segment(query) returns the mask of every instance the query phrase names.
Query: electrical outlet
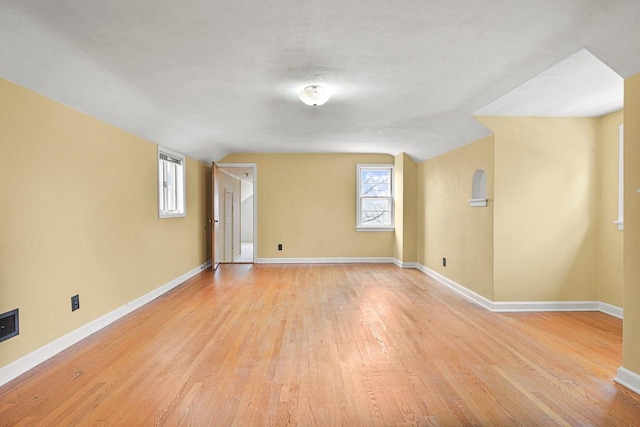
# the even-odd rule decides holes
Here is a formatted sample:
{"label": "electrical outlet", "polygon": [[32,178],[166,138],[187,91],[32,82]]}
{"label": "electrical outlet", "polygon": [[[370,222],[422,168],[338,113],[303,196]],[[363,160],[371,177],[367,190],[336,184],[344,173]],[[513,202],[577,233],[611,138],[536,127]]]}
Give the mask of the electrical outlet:
{"label": "electrical outlet", "polygon": [[446,259],[444,256],[442,259],[442,264],[445,268],[446,266]]}
{"label": "electrical outlet", "polygon": [[76,295],[71,297],[71,307],[72,311],[74,311],[80,308],[79,297],[79,295]]}
{"label": "electrical outlet", "polygon": [[283,250],[283,246],[282,244],[278,244],[278,251],[282,251]]}

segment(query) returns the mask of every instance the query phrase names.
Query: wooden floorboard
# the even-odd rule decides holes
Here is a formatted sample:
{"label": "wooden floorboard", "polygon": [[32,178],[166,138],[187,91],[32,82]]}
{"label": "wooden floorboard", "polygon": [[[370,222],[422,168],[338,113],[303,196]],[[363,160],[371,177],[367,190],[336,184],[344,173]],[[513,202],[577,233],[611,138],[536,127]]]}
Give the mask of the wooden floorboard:
{"label": "wooden floorboard", "polygon": [[622,321],[598,312],[496,314],[479,307],[416,270],[400,269],[392,265],[228,265],[203,273],[0,388],[0,426],[32,425],[179,426],[318,425],[322,426],[455,425],[583,425],[640,426],[640,396],[614,383],[612,379],[621,363]]}

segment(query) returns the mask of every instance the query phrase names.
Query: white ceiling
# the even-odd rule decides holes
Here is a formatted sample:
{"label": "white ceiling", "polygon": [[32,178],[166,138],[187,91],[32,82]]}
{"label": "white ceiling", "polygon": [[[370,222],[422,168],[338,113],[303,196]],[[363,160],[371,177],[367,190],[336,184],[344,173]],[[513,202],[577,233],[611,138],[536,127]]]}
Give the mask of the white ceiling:
{"label": "white ceiling", "polygon": [[249,183],[253,183],[253,169],[250,167],[220,167],[220,170],[240,180],[245,181]]}
{"label": "white ceiling", "polygon": [[474,115],[505,116],[542,116],[565,117],[597,117],[623,108],[624,94],[624,79],[584,48],[477,111]]}
{"label": "white ceiling", "polygon": [[[584,47],[623,78],[640,72],[640,0],[447,0],[396,0],[282,0],[271,2],[252,0],[165,0],[143,1],[119,0],[0,0],[0,76],[148,139],[204,161],[218,160],[230,152],[386,152],[394,155],[404,151],[422,161],[490,134],[471,115]],[[302,104],[295,91],[312,82],[329,86],[335,93],[326,105],[314,108]]]}

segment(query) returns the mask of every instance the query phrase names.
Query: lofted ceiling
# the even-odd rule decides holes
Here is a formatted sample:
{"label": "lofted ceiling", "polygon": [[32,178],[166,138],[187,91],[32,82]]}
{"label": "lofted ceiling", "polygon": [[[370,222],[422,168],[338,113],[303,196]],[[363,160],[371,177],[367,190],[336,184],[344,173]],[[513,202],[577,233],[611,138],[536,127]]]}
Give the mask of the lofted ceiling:
{"label": "lofted ceiling", "polygon": [[477,111],[474,115],[517,116],[590,117],[597,117],[623,108],[624,100],[624,79],[584,48],[563,60]]}
{"label": "lofted ceiling", "polygon": [[[577,75],[571,59],[576,54],[601,72],[604,65],[618,94],[606,92],[589,70],[578,79],[588,85],[559,85],[560,89],[571,86],[574,92],[550,91],[544,95],[546,105],[557,105],[583,91],[594,90],[580,99],[610,104],[583,109],[581,115],[602,115],[620,100],[621,79],[640,72],[640,0],[447,0],[366,1],[286,0],[267,2],[252,0],[109,0],[0,0],[0,76],[149,140],[206,162],[237,152],[356,152],[407,153],[418,160],[428,159],[490,134],[472,115],[541,111],[540,99],[531,100],[539,90],[524,84],[537,75],[548,78],[557,63],[567,79]],[[327,85],[334,94],[324,107],[310,107],[298,100],[297,91],[309,84]],[[577,110],[570,106],[549,114],[569,115]],[[504,99],[515,88],[515,96]]]}

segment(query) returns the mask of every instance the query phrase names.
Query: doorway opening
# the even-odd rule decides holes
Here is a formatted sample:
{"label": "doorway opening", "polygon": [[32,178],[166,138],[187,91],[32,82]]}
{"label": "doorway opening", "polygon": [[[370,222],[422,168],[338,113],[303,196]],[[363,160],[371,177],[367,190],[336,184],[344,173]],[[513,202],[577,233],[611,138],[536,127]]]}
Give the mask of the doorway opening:
{"label": "doorway opening", "polygon": [[218,182],[221,196],[219,202],[220,227],[215,237],[216,250],[220,256],[220,263],[251,263],[255,261],[257,251],[256,236],[256,180],[257,164],[239,164],[223,163],[218,165],[220,172]]}

